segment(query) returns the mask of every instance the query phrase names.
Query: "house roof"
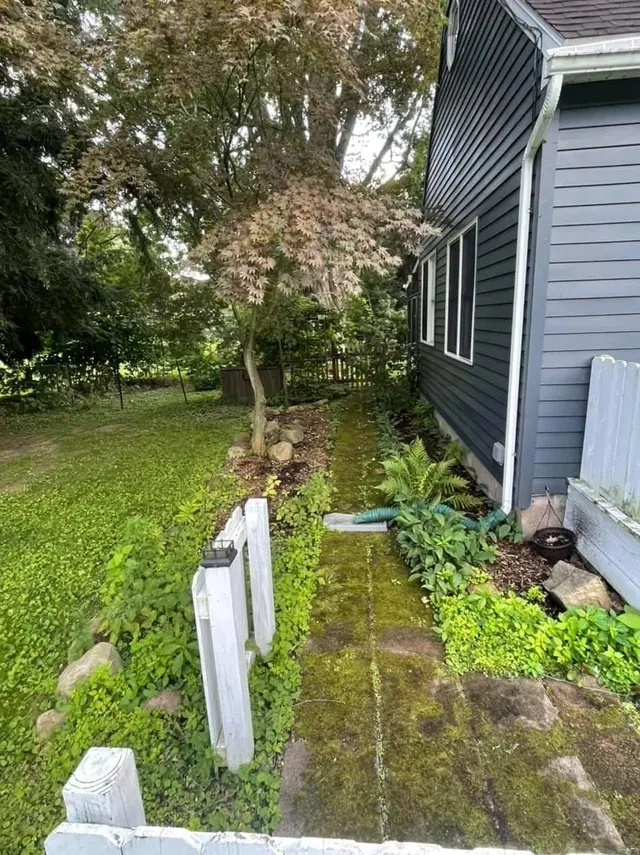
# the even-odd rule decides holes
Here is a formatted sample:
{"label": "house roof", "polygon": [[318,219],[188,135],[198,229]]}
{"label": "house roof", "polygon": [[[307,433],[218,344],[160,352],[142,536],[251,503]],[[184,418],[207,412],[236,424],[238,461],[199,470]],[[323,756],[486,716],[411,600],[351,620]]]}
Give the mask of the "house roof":
{"label": "house roof", "polygon": [[572,39],[619,35],[640,32],[640,0],[528,0],[529,6],[565,38]]}

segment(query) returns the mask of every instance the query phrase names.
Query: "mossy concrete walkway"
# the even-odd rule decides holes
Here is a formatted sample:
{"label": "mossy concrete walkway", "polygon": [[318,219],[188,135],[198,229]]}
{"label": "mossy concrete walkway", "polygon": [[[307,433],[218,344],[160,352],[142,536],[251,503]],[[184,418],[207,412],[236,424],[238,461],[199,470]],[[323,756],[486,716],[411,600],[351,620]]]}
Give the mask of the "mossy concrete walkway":
{"label": "mossy concrete walkway", "polygon": [[[405,840],[468,848],[484,846],[532,849],[538,852],[620,851],[623,840],[630,851],[640,851],[640,737],[614,696],[556,681],[503,681],[472,674],[460,679],[448,674],[420,588],[408,582],[406,566],[396,552],[392,535],[326,532],[322,560],[323,584],[314,604],[310,636],[303,655],[303,692],[296,706],[294,732],[285,755],[281,801],[283,816],[279,835],[349,838],[362,841]],[[334,458],[337,511],[354,511],[379,502],[373,487],[378,480],[377,434],[360,400],[354,398],[342,407]]]}

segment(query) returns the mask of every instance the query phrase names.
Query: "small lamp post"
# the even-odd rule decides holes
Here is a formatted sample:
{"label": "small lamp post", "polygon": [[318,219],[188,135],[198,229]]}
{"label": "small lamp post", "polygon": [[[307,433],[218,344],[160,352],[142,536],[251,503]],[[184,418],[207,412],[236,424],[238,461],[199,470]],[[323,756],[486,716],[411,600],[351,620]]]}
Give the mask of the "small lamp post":
{"label": "small lamp post", "polygon": [[237,550],[234,545],[233,541],[216,540],[218,541],[210,540],[207,545],[202,551],[202,557],[201,566],[205,568],[231,566],[237,555]]}

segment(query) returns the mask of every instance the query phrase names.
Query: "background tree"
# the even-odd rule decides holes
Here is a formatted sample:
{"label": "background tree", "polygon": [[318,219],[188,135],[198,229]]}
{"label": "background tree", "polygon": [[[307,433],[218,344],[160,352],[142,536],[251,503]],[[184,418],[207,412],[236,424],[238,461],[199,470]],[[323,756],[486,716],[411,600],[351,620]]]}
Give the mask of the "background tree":
{"label": "background tree", "polygon": [[[384,245],[393,234],[404,252],[414,245],[419,234],[418,215],[400,207],[398,199],[374,188],[384,160],[399,140],[413,148],[416,128],[427,103],[435,62],[441,0],[386,0],[260,0],[230,4],[225,0],[125,0],[103,12],[93,31],[87,78],[94,90],[93,144],[76,179],[75,193],[141,216],[143,211],[163,221],[165,229],[194,249],[218,293],[232,304],[243,344],[245,364],[254,390],[253,449],[263,454],[264,396],[255,358],[255,340],[262,310],[277,291],[307,293],[336,308],[358,289],[362,271],[387,272],[399,258]],[[364,174],[353,176],[348,160],[361,122],[386,129],[386,134]]]}

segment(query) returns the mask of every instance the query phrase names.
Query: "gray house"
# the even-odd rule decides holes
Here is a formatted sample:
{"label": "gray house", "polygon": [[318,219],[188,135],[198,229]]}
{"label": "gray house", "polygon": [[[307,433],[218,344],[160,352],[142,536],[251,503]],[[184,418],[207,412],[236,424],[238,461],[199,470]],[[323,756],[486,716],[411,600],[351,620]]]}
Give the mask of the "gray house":
{"label": "gray house", "polygon": [[525,529],[535,528],[548,490],[561,510],[569,478],[579,476],[592,358],[605,353],[624,360],[640,361],[640,0],[449,0],[442,46],[424,198],[425,218],[440,227],[441,235],[425,240],[409,291],[410,326],[416,346],[420,391],[433,403],[444,430],[462,441],[480,483],[506,510],[518,509]]}

